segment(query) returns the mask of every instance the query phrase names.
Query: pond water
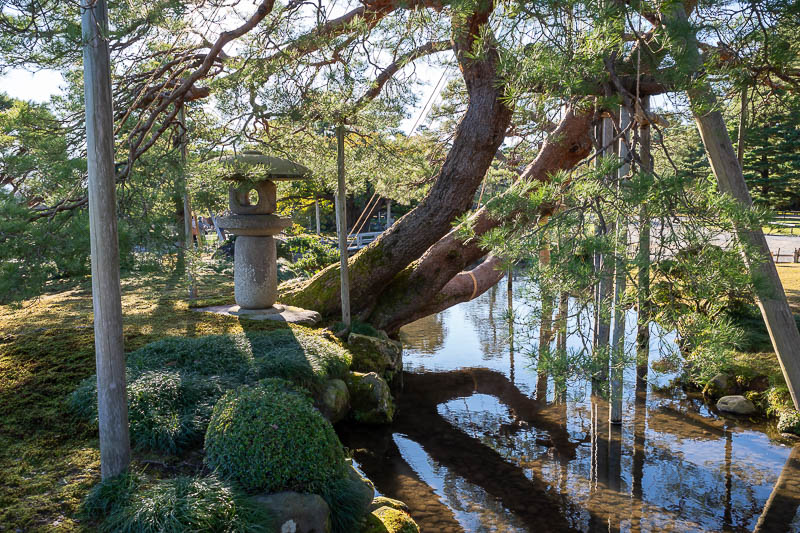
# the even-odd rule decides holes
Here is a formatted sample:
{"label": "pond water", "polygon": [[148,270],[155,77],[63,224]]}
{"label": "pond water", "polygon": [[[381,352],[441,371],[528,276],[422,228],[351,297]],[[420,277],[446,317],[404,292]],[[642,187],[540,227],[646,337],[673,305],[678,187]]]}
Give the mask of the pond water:
{"label": "pond water", "polygon": [[[514,337],[514,351],[505,314],[508,304],[505,280],[478,298],[406,326],[400,333],[404,346],[404,383],[394,424],[387,427],[340,426],[341,439],[381,494],[406,501],[423,532],[669,531],[800,531],[800,448],[778,440],[773,428],[739,419],[725,418],[699,399],[677,391],[657,392],[671,377],[650,372],[648,382],[637,381],[635,367],[624,372],[623,419],[621,426],[608,424],[608,402],[592,394],[590,381],[570,380],[565,393],[556,394],[553,378],[537,372],[530,354],[536,343]],[[585,341],[583,319],[572,318],[567,349],[579,349]],[[674,336],[656,334],[651,345],[651,363],[674,346]],[[628,314],[626,344],[633,343],[636,316]],[[518,316],[529,310],[520,297],[511,302]],[[522,280],[515,279],[515,291],[522,287]]]}

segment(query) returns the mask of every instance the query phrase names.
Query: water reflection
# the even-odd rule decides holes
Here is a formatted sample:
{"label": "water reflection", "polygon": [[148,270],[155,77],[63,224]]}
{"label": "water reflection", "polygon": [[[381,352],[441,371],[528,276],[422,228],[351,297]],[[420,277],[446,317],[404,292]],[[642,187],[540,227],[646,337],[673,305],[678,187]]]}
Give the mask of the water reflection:
{"label": "water reflection", "polygon": [[[658,394],[653,388],[664,380],[633,361],[623,374],[622,425],[609,425],[609,405],[602,395],[592,393],[591,382],[555,380],[519,354],[529,352],[534,343],[515,334],[503,318],[511,305],[516,312],[525,312],[525,302],[500,297],[507,288],[504,283],[476,299],[402,329],[407,373],[395,423],[389,428],[340,427],[343,440],[382,493],[407,501],[424,532],[498,531],[754,531],[800,531],[800,451],[770,440],[759,425],[721,418],[695,397]],[[586,340],[557,333],[567,313],[561,299],[552,311],[555,347],[580,347]],[[655,342],[654,335],[650,354],[669,348]],[[631,331],[636,331],[635,316],[628,316]],[[575,317],[569,329],[578,327]]]}

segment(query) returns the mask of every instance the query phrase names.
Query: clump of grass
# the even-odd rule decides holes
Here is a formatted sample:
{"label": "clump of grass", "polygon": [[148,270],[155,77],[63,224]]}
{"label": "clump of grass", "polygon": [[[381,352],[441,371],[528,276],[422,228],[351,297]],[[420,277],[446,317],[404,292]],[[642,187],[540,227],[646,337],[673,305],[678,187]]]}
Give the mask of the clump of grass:
{"label": "clump of grass", "polygon": [[235,482],[247,491],[278,492],[288,490],[310,493],[320,493],[333,480],[343,476],[345,470],[344,451],[332,426],[313,406],[308,397],[294,389],[292,383],[285,380],[272,378],[251,386],[244,386],[225,394],[215,405],[205,438],[206,462],[222,476]]}
{"label": "clump of grass", "polygon": [[[313,390],[331,377],[340,377],[346,374],[351,362],[350,354],[338,345],[315,334],[288,328],[234,335],[212,335],[194,338],[174,337],[163,339],[147,345],[129,354],[127,373],[131,441],[136,448],[174,454],[200,443],[208,425],[213,405],[227,390],[268,377],[281,377]],[[70,407],[82,418],[97,425],[96,377],[92,376],[82,381],[69,398]]]}
{"label": "clump of grass", "polygon": [[218,532],[266,532],[272,530],[272,519],[266,511],[250,501],[246,496],[215,477],[180,477],[158,481],[149,486],[144,486],[134,475],[125,474],[102,482],[92,489],[84,504],[84,514],[91,520],[99,520],[98,530],[102,532],[153,533],[179,533],[189,531]]}
{"label": "clump of grass", "polygon": [[[143,372],[129,377],[127,388],[131,442],[135,448],[174,454],[201,442],[214,404],[226,390],[236,386],[237,382],[216,376],[201,376],[192,372],[159,370]],[[97,424],[96,378],[92,377],[83,381],[77,390],[70,395],[69,402],[74,411]]]}
{"label": "clump of grass", "polygon": [[360,521],[367,512],[372,498],[368,499],[360,484],[364,483],[346,476],[332,480],[322,491],[321,495],[331,509],[331,524],[333,533],[347,533],[359,530]]}

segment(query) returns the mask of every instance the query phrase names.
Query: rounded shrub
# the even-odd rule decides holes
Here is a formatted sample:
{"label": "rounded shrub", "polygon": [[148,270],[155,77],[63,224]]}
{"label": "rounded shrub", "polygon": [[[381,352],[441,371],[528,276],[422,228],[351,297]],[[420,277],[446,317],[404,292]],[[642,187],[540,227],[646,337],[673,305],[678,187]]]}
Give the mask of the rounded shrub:
{"label": "rounded shrub", "polygon": [[789,433],[797,435],[800,435],[800,413],[793,410],[786,410],[780,414],[780,417],[777,426],[778,430],[782,433]]}
{"label": "rounded shrub", "polygon": [[286,490],[321,493],[333,480],[344,476],[346,462],[342,446],[330,423],[314,408],[309,398],[295,390],[290,382],[279,379],[266,379],[253,386],[244,386],[226,393],[215,405],[206,435],[206,462],[224,477],[234,480],[247,491],[277,492]]}

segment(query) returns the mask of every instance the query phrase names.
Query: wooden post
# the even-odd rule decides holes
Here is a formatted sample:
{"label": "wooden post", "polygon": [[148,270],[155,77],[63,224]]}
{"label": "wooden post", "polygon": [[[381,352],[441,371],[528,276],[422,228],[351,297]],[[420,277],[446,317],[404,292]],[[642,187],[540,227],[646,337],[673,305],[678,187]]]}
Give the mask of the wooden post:
{"label": "wooden post", "polygon": [[800,249],[795,249],[794,254],[793,262],[796,263],[800,262]]}
{"label": "wooden post", "polygon": [[[626,284],[625,264],[627,248],[627,224],[619,215],[615,224],[615,286],[613,299],[614,303],[614,325],[611,348],[611,389],[609,419],[610,424],[621,424],[622,418],[623,370],[624,350],[625,316],[621,302],[625,292]],[[618,148],[618,156],[623,163],[618,172],[618,191],[622,181],[627,175],[630,168],[628,161],[627,136],[622,136],[619,141]],[[630,113],[623,105],[620,109],[620,118],[619,125],[621,130],[627,128],[630,122]],[[612,478],[618,480],[618,476]],[[613,459],[618,460],[618,456]]]}
{"label": "wooden post", "polygon": [[[638,310],[637,325],[637,334],[636,381],[637,399],[640,390],[646,390],[646,383],[648,374],[650,335],[650,258],[651,222],[647,206],[644,202],[640,207],[639,214],[639,241],[637,277],[638,282],[637,303]],[[653,160],[651,152],[651,132],[649,123],[644,123],[639,130],[639,147],[642,170],[649,173],[653,173]],[[647,113],[650,108],[650,96],[644,96],[641,100],[641,106]]]}
{"label": "wooden post", "polygon": [[121,300],[115,186],[114,137],[109,50],[106,36],[108,31],[108,14],[106,0],[95,0],[82,6],[82,29],[86,120],[91,262],[98,399],[98,412],[102,478],[106,479],[122,473],[130,464],[130,450],[124,352],[123,347]]}
{"label": "wooden post", "polygon": [[346,204],[345,172],[344,159],[344,124],[339,124],[336,129],[337,141],[337,166],[338,192],[336,196],[337,226],[340,255],[341,298],[342,320],[348,331],[351,325],[350,310],[349,285],[347,239]]}
{"label": "wooden post", "polygon": [[[791,311],[766,240],[760,227],[753,229],[737,226],[736,231],[739,238],[748,245],[759,252],[761,257],[748,262],[749,269],[763,282],[756,285],[759,306],[796,409],[800,409],[800,334]],[[735,199],[745,208],[752,207],[752,200],[722,115],[717,109],[716,97],[710,84],[699,79],[687,92],[693,109],[694,118],[720,191]],[[687,43],[684,47],[691,71],[699,71],[703,66],[695,35],[680,35],[681,42]],[[688,27],[688,17],[682,4],[678,3],[668,6],[667,21],[678,23],[665,25],[668,31]]]}
{"label": "wooden post", "polygon": [[740,167],[742,166],[744,150],[744,138],[746,130],[748,98],[748,92],[746,84],[742,89],[741,96],[740,120],[739,122],[737,146],[737,157]]}
{"label": "wooden post", "polygon": [[181,170],[184,189],[183,199],[184,213],[185,248],[186,250],[186,273],[188,286],[189,298],[193,299],[197,297],[197,291],[193,276],[194,259],[193,256],[194,249],[193,245],[192,214],[185,169],[187,157],[187,151],[188,137],[185,119],[185,114],[183,105],[179,112],[179,120],[182,128],[181,137]]}
{"label": "wooden post", "polygon": [[315,197],[314,205],[315,205],[316,227],[316,235],[320,235],[321,231],[320,222],[320,210],[318,198]]}
{"label": "wooden post", "polygon": [[391,211],[391,207],[392,201],[389,199],[387,199],[386,208],[386,229],[388,229],[392,224]]}

